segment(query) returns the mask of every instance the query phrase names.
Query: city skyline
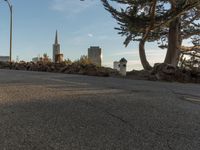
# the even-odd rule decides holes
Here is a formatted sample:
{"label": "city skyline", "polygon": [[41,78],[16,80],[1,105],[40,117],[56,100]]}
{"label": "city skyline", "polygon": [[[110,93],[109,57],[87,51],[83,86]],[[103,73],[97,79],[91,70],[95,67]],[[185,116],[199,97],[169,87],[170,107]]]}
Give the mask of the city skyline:
{"label": "city skyline", "polygon": [[[12,2],[14,6],[14,19],[13,42],[13,59],[15,59],[18,55],[20,60],[30,61],[32,58],[46,53],[52,58],[52,45],[54,41],[55,31],[58,30],[59,36],[59,41],[61,45],[61,49],[66,59],[76,60],[82,55],[87,55],[87,49],[91,46],[100,46],[103,51],[103,65],[106,66],[112,67],[114,61],[117,61],[124,57],[128,60],[128,70],[137,69],[142,69],[140,62],[138,51],[138,43],[132,42],[127,48],[123,45],[124,37],[120,37],[114,27],[117,27],[117,24],[111,16],[103,7],[100,1],[90,1],[82,2],[78,0],[71,1],[59,0],[45,0],[41,2],[39,0],[29,1],[22,0],[17,2],[14,0]],[[1,0],[0,5],[0,17],[1,21],[0,28],[2,32],[0,39],[1,43],[0,48],[0,55],[9,55],[9,35],[8,37],[9,29],[8,27],[9,23],[9,14],[7,6]],[[165,50],[158,49],[155,43],[147,44],[147,57],[151,63],[161,62],[164,60]]]}

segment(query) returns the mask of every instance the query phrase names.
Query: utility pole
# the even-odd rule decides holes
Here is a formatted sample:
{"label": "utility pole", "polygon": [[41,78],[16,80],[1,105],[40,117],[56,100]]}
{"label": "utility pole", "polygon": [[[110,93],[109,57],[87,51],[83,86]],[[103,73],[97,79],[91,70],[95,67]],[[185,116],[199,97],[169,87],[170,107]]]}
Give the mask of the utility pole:
{"label": "utility pole", "polygon": [[12,34],[13,26],[13,7],[10,0],[5,0],[3,1],[7,2],[8,6],[9,6],[10,14],[10,55],[9,60],[11,63],[12,59],[12,36],[13,32]]}

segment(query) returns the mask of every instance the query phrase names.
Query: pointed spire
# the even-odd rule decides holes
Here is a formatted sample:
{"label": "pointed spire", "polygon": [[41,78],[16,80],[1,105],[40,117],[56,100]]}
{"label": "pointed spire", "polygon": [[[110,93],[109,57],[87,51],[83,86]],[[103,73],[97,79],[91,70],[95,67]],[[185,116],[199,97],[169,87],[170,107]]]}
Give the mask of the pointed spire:
{"label": "pointed spire", "polygon": [[56,44],[58,44],[58,33],[56,29],[55,43]]}

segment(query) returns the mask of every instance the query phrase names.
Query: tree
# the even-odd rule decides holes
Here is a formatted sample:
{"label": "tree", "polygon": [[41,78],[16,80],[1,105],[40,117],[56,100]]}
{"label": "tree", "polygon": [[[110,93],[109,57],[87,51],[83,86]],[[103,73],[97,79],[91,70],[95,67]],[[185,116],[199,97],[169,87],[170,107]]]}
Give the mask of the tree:
{"label": "tree", "polygon": [[177,65],[182,47],[182,42],[184,39],[188,39],[193,37],[194,36],[198,36],[200,33],[200,24],[196,21],[200,19],[200,5],[199,1],[195,0],[191,0],[177,1],[174,0],[170,2],[172,13],[173,11],[175,15],[171,15],[171,17],[169,20],[169,26],[168,31],[169,29],[168,36],[168,49],[167,54],[165,59],[165,63],[169,63],[175,66]]}
{"label": "tree", "polygon": [[124,43],[126,47],[131,41],[139,41],[139,50],[141,62],[144,69],[149,70],[152,68],[146,58],[145,47],[146,42],[158,41],[159,47],[163,48],[167,48],[167,52],[166,57],[164,62],[176,66],[178,62],[183,39],[187,39],[192,37],[192,36],[200,34],[200,26],[197,20],[200,19],[200,0],[111,0],[113,1],[126,6],[124,9],[122,7],[120,10],[115,8],[106,0],[101,0],[106,10],[110,12],[117,21],[120,27],[114,29],[119,30],[119,34],[126,37]]}

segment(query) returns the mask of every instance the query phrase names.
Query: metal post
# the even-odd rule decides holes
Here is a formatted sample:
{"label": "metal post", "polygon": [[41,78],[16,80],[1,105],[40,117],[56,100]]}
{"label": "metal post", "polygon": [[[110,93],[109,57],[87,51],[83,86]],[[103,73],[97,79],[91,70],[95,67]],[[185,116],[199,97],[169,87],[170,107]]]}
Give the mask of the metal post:
{"label": "metal post", "polygon": [[12,37],[13,23],[13,7],[10,1],[11,0],[5,0],[7,3],[9,7],[10,11],[10,56],[9,60],[11,63],[12,59]]}
{"label": "metal post", "polygon": [[10,11],[10,63],[12,60],[12,37],[13,23],[13,9],[11,8],[13,8],[11,4]]}

